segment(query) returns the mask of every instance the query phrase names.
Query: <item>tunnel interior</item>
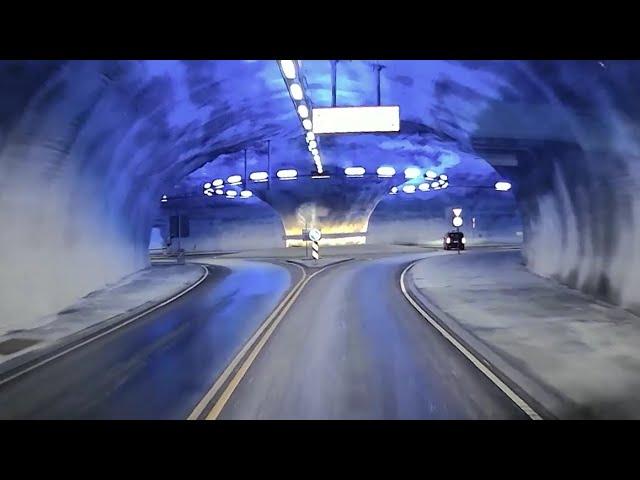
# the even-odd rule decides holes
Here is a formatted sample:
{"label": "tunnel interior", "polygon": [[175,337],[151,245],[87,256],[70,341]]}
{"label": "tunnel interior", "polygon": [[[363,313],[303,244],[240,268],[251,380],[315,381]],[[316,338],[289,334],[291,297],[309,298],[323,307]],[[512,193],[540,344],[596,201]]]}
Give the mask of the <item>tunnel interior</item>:
{"label": "tunnel interior", "polygon": [[[39,316],[61,309],[76,299],[149,265],[150,235],[154,226],[166,236],[167,217],[177,210],[192,218],[194,236],[185,242],[185,249],[239,249],[294,245],[305,221],[318,223],[329,236],[364,237],[366,242],[429,242],[444,231],[445,210],[457,203],[474,215],[488,238],[522,241],[526,264],[534,272],[638,312],[640,305],[637,283],[640,267],[638,124],[640,105],[633,88],[640,76],[638,62],[380,60],[380,103],[400,106],[401,128],[397,133],[318,136],[322,162],[330,179],[311,179],[314,167],[297,114],[276,61],[110,61],[96,61],[0,61],[0,170],[2,295],[0,317]],[[342,106],[377,104],[377,72],[374,61],[338,61],[335,104]],[[251,199],[203,197],[203,182],[243,173],[246,150],[248,171],[264,170],[267,157],[272,171],[295,168],[302,178],[254,186]],[[403,193],[402,188],[415,182],[401,178],[344,178],[343,168],[360,165],[369,173],[386,164],[401,174],[409,166],[448,175],[450,187],[438,191]],[[332,105],[331,62],[319,60],[299,61],[307,97],[315,108]],[[512,183],[511,192],[488,190],[499,179]]]}

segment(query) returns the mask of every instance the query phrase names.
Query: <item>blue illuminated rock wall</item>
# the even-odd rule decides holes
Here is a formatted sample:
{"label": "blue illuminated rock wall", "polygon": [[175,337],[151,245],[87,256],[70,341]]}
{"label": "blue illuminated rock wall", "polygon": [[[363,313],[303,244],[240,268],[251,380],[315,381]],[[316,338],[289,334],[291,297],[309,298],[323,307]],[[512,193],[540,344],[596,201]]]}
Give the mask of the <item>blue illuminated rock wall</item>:
{"label": "blue illuminated rock wall", "polygon": [[185,175],[217,156],[265,138],[290,135],[298,126],[276,62],[214,61],[94,61],[36,62],[0,61],[0,221],[3,226],[0,235],[0,318],[29,325],[41,316],[60,310],[81,296],[148,265],[149,231],[160,206],[159,197]]}

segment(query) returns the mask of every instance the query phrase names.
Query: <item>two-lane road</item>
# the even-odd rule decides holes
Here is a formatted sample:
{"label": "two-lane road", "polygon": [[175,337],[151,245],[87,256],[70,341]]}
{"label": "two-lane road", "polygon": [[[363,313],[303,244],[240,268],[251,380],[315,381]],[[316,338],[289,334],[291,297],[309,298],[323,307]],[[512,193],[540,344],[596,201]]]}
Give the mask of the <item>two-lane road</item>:
{"label": "two-lane road", "polygon": [[411,255],[350,262],[330,268],[316,276],[307,286],[284,318],[224,406],[218,418],[225,419],[523,419],[529,418],[457,350],[420,316],[404,297],[399,286],[400,273],[417,255]]}
{"label": "two-lane road", "polygon": [[[415,254],[363,258],[332,266],[312,277],[286,311],[268,338],[227,397],[212,401],[221,419],[409,419],[528,418],[512,401],[431,326],[408,302],[399,288],[400,273],[407,264],[423,255]],[[0,418],[186,419],[213,384],[296,281],[297,270],[262,262],[229,259],[217,261],[219,265],[202,285],[167,306],[9,382],[0,383]]]}

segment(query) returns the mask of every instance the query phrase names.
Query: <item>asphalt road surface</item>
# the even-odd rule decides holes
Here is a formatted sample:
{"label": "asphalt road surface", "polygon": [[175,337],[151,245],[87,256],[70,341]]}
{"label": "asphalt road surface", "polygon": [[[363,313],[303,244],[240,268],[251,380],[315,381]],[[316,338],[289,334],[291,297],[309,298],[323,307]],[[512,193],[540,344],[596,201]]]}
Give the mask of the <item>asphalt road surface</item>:
{"label": "asphalt road surface", "polygon": [[399,286],[400,272],[416,255],[356,261],[332,267],[316,276],[303,291],[255,360],[219,415],[219,419],[524,419],[528,418],[516,405],[417,313],[404,297]]}
{"label": "asphalt road surface", "polygon": [[[219,419],[526,419],[526,415],[413,309],[399,289],[401,269],[422,255],[415,254],[360,259],[330,267],[312,278],[282,320],[222,408]],[[296,270],[265,263],[240,260],[226,260],[226,268],[217,268],[201,286],[160,310],[5,384],[0,385],[0,418],[157,419],[186,419],[217,378],[290,287]]]}
{"label": "asphalt road surface", "polygon": [[273,264],[234,260],[219,262],[231,268],[212,268],[209,277],[193,291],[164,307],[118,330],[0,386],[0,419],[185,419],[216,378],[290,287],[291,278],[297,272]]}

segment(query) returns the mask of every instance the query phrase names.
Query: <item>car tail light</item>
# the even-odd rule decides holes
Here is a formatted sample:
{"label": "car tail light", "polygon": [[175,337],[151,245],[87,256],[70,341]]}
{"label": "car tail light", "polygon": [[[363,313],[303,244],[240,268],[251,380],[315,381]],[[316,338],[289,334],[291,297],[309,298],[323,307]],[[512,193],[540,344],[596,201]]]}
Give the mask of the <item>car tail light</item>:
{"label": "car tail light", "polygon": [[462,244],[466,244],[466,238],[464,237],[461,239],[462,243]]}
{"label": "car tail light", "polygon": [[448,236],[446,239],[446,243],[448,244],[451,243],[451,240]]}

